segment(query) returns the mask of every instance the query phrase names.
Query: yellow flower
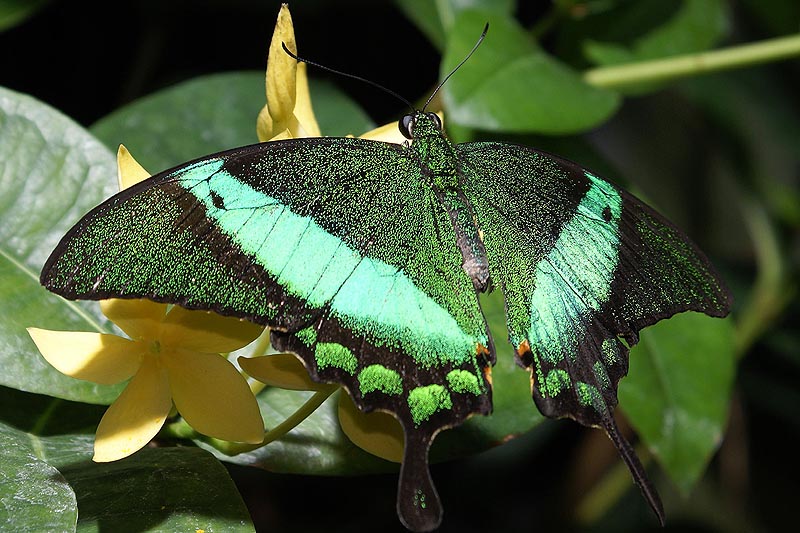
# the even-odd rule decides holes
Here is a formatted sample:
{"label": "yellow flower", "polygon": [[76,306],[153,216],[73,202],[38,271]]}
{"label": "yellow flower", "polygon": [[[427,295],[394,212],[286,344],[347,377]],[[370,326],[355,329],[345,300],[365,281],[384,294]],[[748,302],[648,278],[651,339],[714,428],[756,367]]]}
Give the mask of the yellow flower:
{"label": "yellow flower", "polygon": [[282,49],[281,42],[296,55],[297,51],[291,16],[287,4],[283,4],[280,10],[268,53],[268,67],[266,73],[266,91],[267,103],[257,117],[257,135],[260,142],[281,139],[303,137],[317,137],[321,135],[311,104],[306,68],[304,63],[299,64]]}
{"label": "yellow flower", "polygon": [[[298,63],[282,49],[281,42],[293,53],[298,54],[289,8],[284,4],[280,11],[270,46],[266,75],[267,103],[258,115],[257,132],[260,142],[283,139],[322,136],[312,109],[305,63]],[[347,394],[340,394],[338,408],[340,424],[344,432],[356,445],[377,456],[396,462],[401,462],[403,449],[403,432],[399,423],[392,415],[382,412],[362,413]],[[239,357],[238,361],[243,370],[252,377],[268,385],[286,389],[316,391],[321,395],[330,394],[330,388],[311,380],[303,363],[293,354],[276,354],[250,358]],[[361,138],[398,143],[402,143],[406,140],[399,131],[397,123],[393,122],[363,134]]]}
{"label": "yellow flower", "polygon": [[[266,73],[266,94],[267,102],[260,112],[257,119],[257,135],[260,142],[291,138],[314,137],[323,136],[313,112],[305,63],[299,63],[283,50],[282,43],[297,56],[297,47],[290,12],[287,4],[283,4],[280,10],[270,45]],[[396,121],[369,131],[359,136],[362,138],[402,144],[406,139],[400,134]]]}
{"label": "yellow flower", "polygon": [[[100,302],[102,312],[130,337],[94,332],[67,332],[28,328],[28,332],[46,360],[59,371],[70,376],[102,384],[114,384],[130,379],[129,384],[104,414],[96,433],[94,460],[100,462],[112,461],[128,456],[147,444],[160,430],[174,405],[189,425],[201,433],[230,441],[257,443],[263,438],[263,424],[257,403],[244,378],[229,361],[220,355],[246,346],[261,333],[262,328],[248,322],[203,311],[194,311],[144,300],[125,300],[113,299]],[[120,145],[118,164],[120,187],[124,188],[150,176]]]}

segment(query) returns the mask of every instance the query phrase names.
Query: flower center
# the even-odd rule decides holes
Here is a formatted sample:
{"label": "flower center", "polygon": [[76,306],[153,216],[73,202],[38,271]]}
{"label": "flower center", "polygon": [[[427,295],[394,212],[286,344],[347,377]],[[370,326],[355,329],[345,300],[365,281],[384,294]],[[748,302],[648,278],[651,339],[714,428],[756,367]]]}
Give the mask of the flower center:
{"label": "flower center", "polygon": [[155,354],[159,354],[161,351],[161,345],[159,340],[153,340],[150,345],[150,352]]}

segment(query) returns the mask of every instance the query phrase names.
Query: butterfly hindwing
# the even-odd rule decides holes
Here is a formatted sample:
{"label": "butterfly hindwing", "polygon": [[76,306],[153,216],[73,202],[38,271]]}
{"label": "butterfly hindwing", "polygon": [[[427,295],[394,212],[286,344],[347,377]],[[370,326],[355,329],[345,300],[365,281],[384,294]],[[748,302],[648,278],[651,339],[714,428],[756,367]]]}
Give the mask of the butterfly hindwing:
{"label": "butterfly hindwing", "polygon": [[730,304],[726,289],[704,255],[686,236],[657,213],[627,193],[570,162],[526,147],[495,143],[470,143],[457,146],[464,170],[466,192],[472,202],[484,239],[493,279],[505,293],[510,340],[522,365],[532,370],[532,395],[543,415],[572,418],[585,425],[605,428],[611,437],[655,511],[662,516],[656,492],[650,488],[639,461],[617,429],[613,417],[618,381],[627,373],[629,347],[637,342],[639,329],[679,312],[693,310],[716,316],[726,315]]}
{"label": "butterfly hindwing", "polygon": [[300,356],[314,379],[345,385],[359,408],[392,412],[405,427],[406,447],[397,503],[402,519],[415,530],[431,529],[441,521],[441,508],[427,469],[427,451],[438,430],[460,424],[471,414],[491,411],[490,385],[484,373],[495,356],[472,282],[461,267],[463,259],[447,213],[439,207],[434,193],[422,183],[418,164],[402,146],[365,140],[320,138],[273,142],[217,154],[165,172],[118,194],[89,213],[66,235],[44,267],[41,280],[46,287],[69,298],[100,299],[112,297],[147,298],[240,317],[274,328],[273,344]]}

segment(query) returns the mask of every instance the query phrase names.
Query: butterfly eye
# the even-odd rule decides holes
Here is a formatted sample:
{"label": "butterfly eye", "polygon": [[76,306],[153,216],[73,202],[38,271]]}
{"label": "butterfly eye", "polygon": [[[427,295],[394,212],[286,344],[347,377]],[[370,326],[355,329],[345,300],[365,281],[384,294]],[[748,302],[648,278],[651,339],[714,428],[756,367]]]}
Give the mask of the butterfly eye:
{"label": "butterfly eye", "polygon": [[407,114],[398,122],[398,126],[401,133],[404,137],[408,139],[412,139],[412,132],[414,121],[414,114]]}
{"label": "butterfly eye", "polygon": [[437,129],[442,130],[443,125],[441,120],[439,116],[435,113],[429,112],[431,113],[427,113],[428,117],[436,124],[437,128]]}

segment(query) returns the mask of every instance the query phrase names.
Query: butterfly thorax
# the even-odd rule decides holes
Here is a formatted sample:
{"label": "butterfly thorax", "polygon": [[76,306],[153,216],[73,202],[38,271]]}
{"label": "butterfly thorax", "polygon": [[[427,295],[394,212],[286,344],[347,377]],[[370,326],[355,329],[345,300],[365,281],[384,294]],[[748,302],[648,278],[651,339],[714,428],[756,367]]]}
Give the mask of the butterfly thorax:
{"label": "butterfly thorax", "polygon": [[456,155],[454,146],[444,135],[439,117],[433,113],[417,111],[404,117],[399,124],[402,134],[413,141],[410,147],[413,157],[417,160],[425,182],[432,188],[439,191],[454,190],[459,187],[459,176],[458,159]]}
{"label": "butterfly thorax", "polygon": [[456,241],[463,258],[462,268],[472,281],[476,291],[485,292],[491,285],[487,256],[481,232],[472,206],[461,189],[463,175],[459,159],[454,146],[443,133],[441,123],[436,115],[432,113],[417,112],[404,119],[404,124],[408,129],[412,139],[411,149],[419,162],[424,178],[436,196],[441,206],[447,211],[456,236]]}

